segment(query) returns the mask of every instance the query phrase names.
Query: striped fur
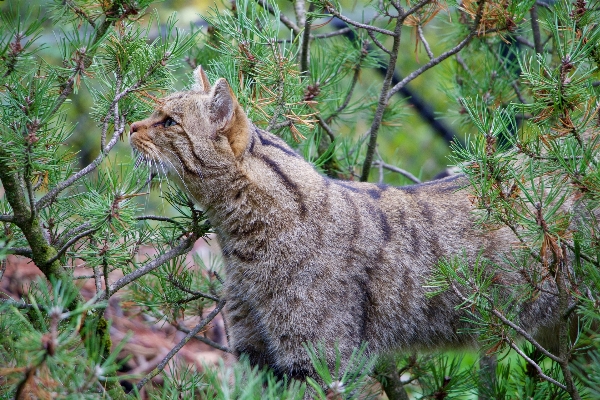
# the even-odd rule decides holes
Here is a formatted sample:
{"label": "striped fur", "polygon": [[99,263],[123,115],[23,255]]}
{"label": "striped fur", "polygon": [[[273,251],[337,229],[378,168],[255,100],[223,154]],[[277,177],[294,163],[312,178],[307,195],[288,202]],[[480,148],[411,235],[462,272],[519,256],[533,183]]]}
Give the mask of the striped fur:
{"label": "striped fur", "polygon": [[[225,315],[230,329],[231,345],[237,353],[246,353],[254,364],[272,366],[278,373],[302,379],[315,374],[301,343],[326,341],[329,363],[335,360],[334,343],[338,344],[344,361],[362,341],[367,341],[371,353],[394,349],[423,349],[471,344],[475,338],[459,332],[466,327],[462,313],[454,308],[461,302],[452,292],[428,299],[424,286],[440,258],[464,253],[472,262],[480,252],[499,263],[499,255],[517,240],[506,228],[484,233],[473,226],[472,207],[460,176],[414,186],[398,187],[332,180],[321,175],[281,139],[256,127],[249,121],[224,80],[220,79],[211,89],[203,72],[199,70],[195,90],[177,93],[164,99],[151,117],[132,125],[131,144],[148,159],[157,160],[171,167],[173,174],[206,211],[216,231],[226,264],[225,294],[227,301]],[[556,299],[543,292],[535,301],[525,302],[521,308],[520,325],[538,336],[552,328]],[[496,273],[496,281],[506,283],[506,296],[522,279],[518,274]],[[172,118],[177,124],[164,127],[167,118]]]}

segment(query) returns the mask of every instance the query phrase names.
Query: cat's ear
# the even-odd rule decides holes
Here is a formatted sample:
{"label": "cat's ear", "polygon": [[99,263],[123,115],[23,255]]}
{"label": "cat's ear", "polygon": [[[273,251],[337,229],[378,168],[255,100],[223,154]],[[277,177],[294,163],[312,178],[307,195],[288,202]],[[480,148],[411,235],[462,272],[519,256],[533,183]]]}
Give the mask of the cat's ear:
{"label": "cat's ear", "polygon": [[212,89],[211,95],[210,112],[210,120],[218,126],[217,134],[226,136],[233,152],[236,157],[239,157],[244,151],[248,145],[249,137],[248,123],[246,117],[226,80],[222,78],[219,78]]}
{"label": "cat's ear", "polygon": [[212,89],[210,109],[210,118],[212,122],[217,124],[223,129],[231,120],[233,116],[236,101],[227,81],[223,78],[219,78]]}
{"label": "cat's ear", "polygon": [[202,67],[203,66],[199,66],[194,70],[193,74],[195,81],[191,89],[195,91],[203,93],[207,93],[211,91],[211,86],[208,78],[205,72]]}

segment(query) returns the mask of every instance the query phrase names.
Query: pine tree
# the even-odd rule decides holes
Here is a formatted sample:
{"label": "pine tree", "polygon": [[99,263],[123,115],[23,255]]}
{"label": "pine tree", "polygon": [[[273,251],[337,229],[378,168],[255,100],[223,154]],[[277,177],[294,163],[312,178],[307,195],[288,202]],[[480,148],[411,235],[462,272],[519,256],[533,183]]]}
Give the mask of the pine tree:
{"label": "pine tree", "polygon": [[[44,275],[19,301],[0,299],[0,397],[5,398],[137,398],[143,386],[151,398],[301,398],[308,389],[318,398],[369,398],[377,396],[376,379],[390,399],[425,398],[442,399],[476,394],[481,398],[593,398],[600,395],[600,343],[597,339],[600,284],[597,221],[600,181],[598,166],[600,30],[598,1],[396,1],[368,2],[362,14],[345,2],[295,0],[293,6],[266,0],[242,0],[213,9],[203,18],[207,25],[187,32],[177,27],[175,15],[162,23],[148,0],[69,0],[44,2],[38,7],[2,5],[0,40],[0,177],[3,193],[0,199],[0,260],[10,253],[30,258]],[[388,161],[401,155],[378,150],[378,143],[395,143],[407,118],[407,103],[395,98],[425,71],[443,85],[452,104],[445,116],[454,118],[458,136],[433,121],[443,137],[453,136],[453,161],[467,175],[482,229],[511,228],[519,239],[502,267],[521,272],[528,282],[514,299],[501,298],[493,276],[480,273],[490,262],[482,258],[477,265],[466,265],[460,256],[440,261],[438,274],[431,278],[431,297],[448,289],[460,295],[481,340],[480,355],[449,353],[401,354],[374,359],[366,358],[361,347],[346,370],[329,370],[323,356],[325,343],[307,344],[306,349],[327,387],[276,379],[271,371],[254,369],[243,359],[233,367],[222,365],[199,371],[172,358],[190,340],[199,340],[228,353],[229,348],[200,335],[226,304],[220,293],[223,276],[217,263],[192,270],[184,258],[196,240],[205,239],[211,225],[185,192],[169,184],[160,165],[149,169],[117,150],[129,124],[149,115],[157,98],[176,89],[176,80],[201,63],[211,79],[225,76],[251,119],[258,125],[281,136],[324,173],[338,178],[418,183],[418,177]],[[121,344],[113,346],[104,309],[118,291],[153,318],[188,334],[151,373],[142,378],[118,375]],[[557,284],[561,319],[557,349],[546,349],[526,335],[516,323],[512,305],[534,297],[550,283]],[[95,142],[97,155],[88,162],[78,157],[77,136],[83,136],[73,117],[73,107],[92,99],[85,117],[95,124],[86,140]],[[156,188],[174,216],[149,215],[145,195]],[[83,267],[97,288],[93,299],[82,298],[72,271]],[[162,373],[164,384],[153,389],[147,382]],[[125,378],[137,384],[128,394],[119,382]],[[124,277],[111,281],[112,271],[121,271]]]}

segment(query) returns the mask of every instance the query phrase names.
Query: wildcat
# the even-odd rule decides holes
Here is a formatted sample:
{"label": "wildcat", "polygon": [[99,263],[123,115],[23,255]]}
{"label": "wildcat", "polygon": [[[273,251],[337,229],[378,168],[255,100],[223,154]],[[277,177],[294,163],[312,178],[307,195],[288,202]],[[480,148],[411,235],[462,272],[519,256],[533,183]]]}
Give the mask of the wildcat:
{"label": "wildcat", "polygon": [[[427,298],[426,284],[440,259],[463,254],[472,265],[481,254],[496,263],[502,263],[501,255],[518,240],[508,228],[487,232],[475,227],[473,211],[464,178],[457,176],[419,185],[400,187],[334,180],[323,176],[278,137],[257,127],[249,120],[224,79],[219,79],[212,87],[200,66],[195,72],[196,82],[190,91],[182,91],[164,98],[150,118],[131,124],[131,144],[147,160],[153,160],[171,168],[174,176],[207,213],[221,246],[226,268],[225,297],[227,302],[224,314],[230,330],[230,344],[236,354],[246,354],[254,365],[270,365],[278,374],[300,379],[316,374],[301,343],[325,341],[328,361],[332,366],[335,360],[334,343],[338,345],[344,363],[355,348],[367,340],[369,352],[466,345],[476,342],[473,335],[459,332],[468,326],[463,311],[455,307],[462,302],[453,291]],[[556,323],[557,298],[544,290],[533,300],[525,298],[519,306],[519,325],[538,338],[549,335]],[[524,278],[518,273],[495,271],[494,279],[510,297]]]}

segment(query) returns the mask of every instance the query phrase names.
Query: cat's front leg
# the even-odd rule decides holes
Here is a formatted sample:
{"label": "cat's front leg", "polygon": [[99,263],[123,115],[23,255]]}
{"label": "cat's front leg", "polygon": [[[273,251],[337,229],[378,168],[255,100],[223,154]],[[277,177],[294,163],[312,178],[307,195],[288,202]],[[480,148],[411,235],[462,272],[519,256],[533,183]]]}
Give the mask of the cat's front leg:
{"label": "cat's front leg", "polygon": [[[324,387],[324,382],[316,372],[306,347],[311,346],[317,347],[322,345],[325,352],[325,358],[330,372],[335,380],[336,366],[336,359],[339,353],[340,366],[338,373],[342,374],[354,349],[360,346],[362,339],[362,323],[360,319],[350,317],[346,310],[340,308],[337,312],[333,311],[337,308],[335,304],[328,311],[321,307],[311,307],[308,303],[296,310],[287,310],[274,313],[268,321],[279,321],[276,327],[266,324],[267,329],[272,328],[267,338],[268,351],[272,356],[271,367],[279,377],[285,376],[303,381],[308,377],[314,379],[320,386]],[[343,306],[348,307],[353,302],[349,301]],[[343,318],[344,314],[348,318]],[[309,389],[309,393],[314,393]],[[308,396],[304,398],[313,398]]]}
{"label": "cat's front leg", "polygon": [[259,318],[257,318],[256,313],[246,302],[233,298],[229,298],[225,309],[224,317],[227,323],[229,331],[231,349],[236,357],[247,357],[251,365],[261,368],[272,363],[264,336],[264,328]]}

